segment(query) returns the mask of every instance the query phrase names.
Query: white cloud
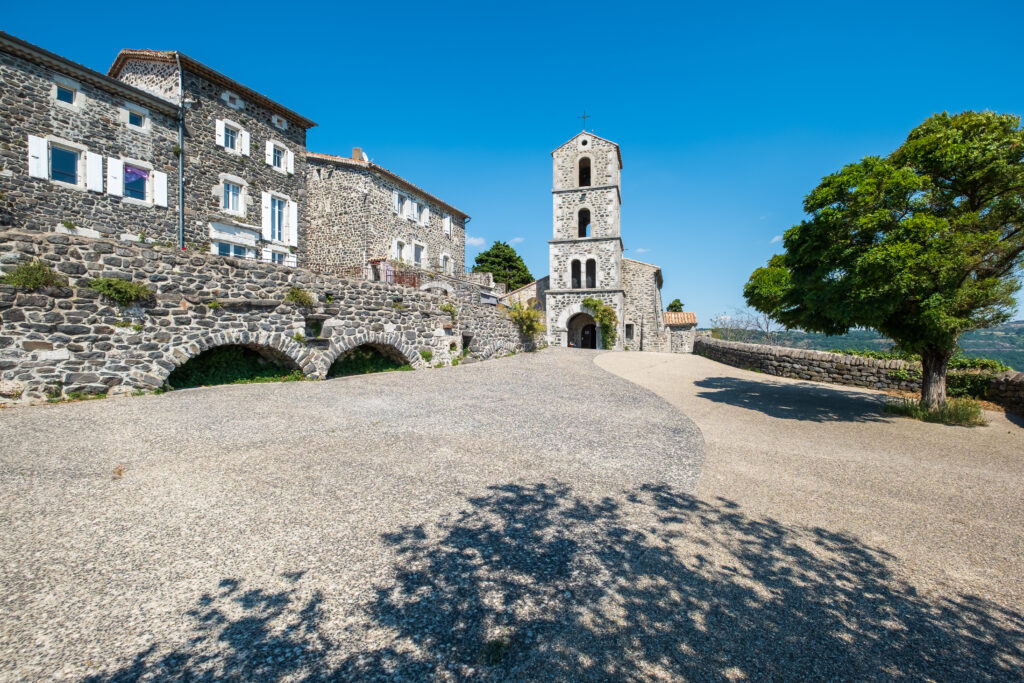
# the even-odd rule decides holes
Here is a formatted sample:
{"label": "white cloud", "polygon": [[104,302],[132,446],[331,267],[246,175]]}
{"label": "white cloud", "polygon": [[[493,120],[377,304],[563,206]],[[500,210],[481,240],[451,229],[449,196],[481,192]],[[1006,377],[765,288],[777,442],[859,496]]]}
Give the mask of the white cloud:
{"label": "white cloud", "polygon": [[467,235],[465,241],[468,246],[480,247],[485,245],[485,239],[481,237],[474,237]]}
{"label": "white cloud", "polygon": [[783,237],[782,235],[774,235],[770,241],[771,245],[782,241]]}
{"label": "white cloud", "polygon": [[509,244],[513,245],[521,243],[525,241],[525,238],[520,237],[516,237],[509,240]]}
{"label": "white cloud", "polygon": [[634,251],[638,254],[646,253],[650,251],[649,249],[645,248],[638,248]]}

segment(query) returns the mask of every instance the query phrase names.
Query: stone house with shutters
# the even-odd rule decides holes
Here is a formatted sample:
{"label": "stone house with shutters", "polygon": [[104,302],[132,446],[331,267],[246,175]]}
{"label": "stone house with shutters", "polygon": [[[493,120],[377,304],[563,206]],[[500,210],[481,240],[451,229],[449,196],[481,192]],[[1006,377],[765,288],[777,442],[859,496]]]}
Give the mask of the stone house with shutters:
{"label": "stone house with shutters", "polygon": [[662,273],[660,267],[625,257],[620,225],[622,156],[618,144],[584,130],[553,151],[553,239],[549,241],[549,275],[509,293],[502,301],[507,304],[520,303],[545,311],[547,344],[583,348],[599,348],[603,346],[600,329],[589,309],[582,302],[588,298],[597,299],[614,310],[619,321],[614,348],[650,351],[672,351],[661,302]]}
{"label": "stone house with shutters", "polygon": [[4,33],[0,33],[0,198],[0,226],[15,226],[32,230],[65,232],[93,237],[135,238],[142,230],[152,235],[172,236],[176,230],[178,197],[174,191],[177,157],[174,148],[177,137],[176,106],[161,98]]}
{"label": "stone house with shutters", "polygon": [[310,269],[327,274],[339,274],[365,268],[372,269],[396,262],[453,277],[464,277],[465,227],[469,217],[466,213],[420,188],[393,172],[367,160],[360,148],[354,148],[351,158],[308,152],[306,167],[306,208],[309,227],[306,240],[306,258]]}
{"label": "stone house with shutters", "polygon": [[121,50],[107,75],[181,105],[183,151],[182,178],[184,242],[208,244],[212,253],[240,258],[267,260],[285,265],[297,265],[304,249],[307,224],[302,207],[305,196],[306,132],[317,124],[265,96],[177,51]]}

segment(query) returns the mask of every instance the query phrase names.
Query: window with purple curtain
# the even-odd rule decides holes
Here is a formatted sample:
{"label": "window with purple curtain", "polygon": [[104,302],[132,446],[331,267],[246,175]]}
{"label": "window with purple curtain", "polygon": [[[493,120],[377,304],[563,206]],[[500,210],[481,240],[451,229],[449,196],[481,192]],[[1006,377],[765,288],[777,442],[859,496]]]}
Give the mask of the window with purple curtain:
{"label": "window with purple curtain", "polygon": [[126,164],[124,166],[124,196],[144,200],[146,199],[146,187],[149,176],[149,171]]}

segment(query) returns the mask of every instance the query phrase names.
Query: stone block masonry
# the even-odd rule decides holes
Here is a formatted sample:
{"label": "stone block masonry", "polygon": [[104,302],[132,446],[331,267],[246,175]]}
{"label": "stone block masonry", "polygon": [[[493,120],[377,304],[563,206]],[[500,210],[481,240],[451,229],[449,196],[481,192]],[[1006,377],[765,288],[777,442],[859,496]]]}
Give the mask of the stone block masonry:
{"label": "stone block masonry", "polygon": [[[693,353],[731,366],[755,370],[777,376],[885,390],[920,392],[920,380],[900,378],[916,370],[919,376],[920,364],[897,360],[882,360],[813,350],[723,341],[699,336],[694,342]],[[1024,414],[1024,373],[1008,372],[991,379],[986,395],[987,399],[1019,414]]]}
{"label": "stone block masonry", "polygon": [[[363,343],[387,347],[418,369],[428,366],[419,352],[431,351],[431,364],[448,364],[468,347],[469,356],[482,359],[527,348],[514,324],[496,307],[456,299],[457,316],[439,308],[449,297],[396,285],[324,276],[300,269],[150,245],[61,234],[6,231],[0,234],[0,270],[9,271],[24,261],[41,260],[68,278],[68,287],[29,292],[0,284],[0,401],[7,403],[65,396],[73,392],[117,394],[160,387],[175,368],[209,348],[229,344],[245,345],[300,369],[309,376],[323,379],[337,356]],[[96,276],[118,278],[146,284],[155,293],[151,301],[127,308],[119,307],[84,285]],[[318,303],[311,310],[283,301],[292,287],[304,288]],[[323,326],[318,338],[310,330],[315,322]],[[310,339],[302,343],[294,338],[299,334]]]}

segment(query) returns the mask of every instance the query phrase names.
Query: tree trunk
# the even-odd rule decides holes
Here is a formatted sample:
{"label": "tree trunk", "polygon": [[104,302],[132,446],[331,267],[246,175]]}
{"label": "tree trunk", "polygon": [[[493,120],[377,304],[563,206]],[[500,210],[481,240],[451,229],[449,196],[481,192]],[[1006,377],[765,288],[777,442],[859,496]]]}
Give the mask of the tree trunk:
{"label": "tree trunk", "polygon": [[921,354],[923,375],[921,389],[922,405],[929,410],[946,406],[946,383],[948,364],[952,355],[952,351],[938,350],[929,350]]}

